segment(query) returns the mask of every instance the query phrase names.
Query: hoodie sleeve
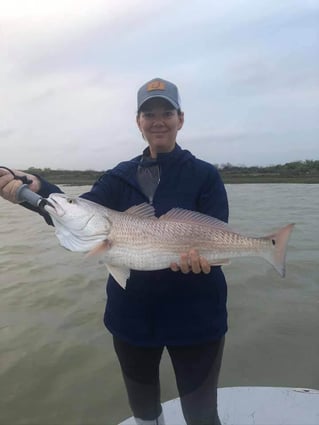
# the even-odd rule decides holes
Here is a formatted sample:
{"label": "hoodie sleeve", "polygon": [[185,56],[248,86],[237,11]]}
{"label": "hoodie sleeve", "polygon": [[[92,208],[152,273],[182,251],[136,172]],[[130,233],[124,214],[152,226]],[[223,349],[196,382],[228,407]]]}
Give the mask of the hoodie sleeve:
{"label": "hoodie sleeve", "polygon": [[209,172],[201,191],[199,198],[198,207],[198,211],[216,218],[225,222],[228,222],[229,215],[229,211],[228,200],[226,190],[223,182],[216,168],[211,165]]}

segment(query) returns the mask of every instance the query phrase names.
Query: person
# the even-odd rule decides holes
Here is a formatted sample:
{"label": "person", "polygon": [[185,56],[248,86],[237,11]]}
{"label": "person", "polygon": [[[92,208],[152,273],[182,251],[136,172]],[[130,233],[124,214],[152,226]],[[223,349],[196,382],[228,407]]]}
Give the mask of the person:
{"label": "person", "polygon": [[[164,424],[160,395],[159,369],[162,353],[166,347],[171,359],[184,417],[188,425],[220,425],[217,409],[217,387],[227,327],[227,311],[226,307],[227,289],[225,278],[220,266],[210,266],[205,258],[201,257],[197,251],[192,250],[181,254],[179,263],[172,263],[170,269],[151,271],[131,271],[125,291],[110,275],[106,286],[107,296],[104,323],[113,336],[113,344],[121,368],[130,406],[137,424]],[[104,173],[82,197],[115,210],[124,211],[134,205],[146,202],[153,204],[157,218],[176,207],[197,211],[228,222],[228,202],[225,188],[217,169],[209,163],[197,158],[187,150],[182,149],[176,141],[177,135],[183,126],[184,119],[177,85],[157,77],[142,85],[137,94],[137,126],[148,145],[141,155],[120,163],[114,168]],[[20,183],[8,171],[0,169],[0,196],[15,203],[15,195]],[[32,181],[30,188],[46,198],[51,192],[61,192],[59,188],[39,176],[26,175]],[[17,175],[21,176],[26,174],[16,170]],[[51,218],[45,217],[49,223]]]}

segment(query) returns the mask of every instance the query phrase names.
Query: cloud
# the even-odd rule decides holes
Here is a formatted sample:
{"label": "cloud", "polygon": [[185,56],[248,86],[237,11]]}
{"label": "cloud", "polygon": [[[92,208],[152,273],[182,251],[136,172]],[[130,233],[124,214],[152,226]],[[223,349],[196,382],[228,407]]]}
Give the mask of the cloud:
{"label": "cloud", "polygon": [[219,162],[256,163],[284,161],[296,155],[313,159],[318,155],[318,77],[319,66],[317,28],[319,9],[317,2],[292,0],[288,3],[229,0],[225,3],[208,0],[150,3],[143,0],[104,1],[44,0],[40,4],[35,1],[12,0],[0,6],[2,20],[1,39],[3,55],[0,60],[2,96],[0,111],[3,141],[10,140],[1,157],[15,167],[37,166],[103,169],[138,153],[145,145],[135,125],[136,89],[147,80],[157,76],[175,81],[180,89],[186,121],[179,138],[181,144]]}
{"label": "cloud", "polygon": [[0,139],[7,139],[12,135],[13,135],[15,130],[13,129],[4,129],[0,130]]}

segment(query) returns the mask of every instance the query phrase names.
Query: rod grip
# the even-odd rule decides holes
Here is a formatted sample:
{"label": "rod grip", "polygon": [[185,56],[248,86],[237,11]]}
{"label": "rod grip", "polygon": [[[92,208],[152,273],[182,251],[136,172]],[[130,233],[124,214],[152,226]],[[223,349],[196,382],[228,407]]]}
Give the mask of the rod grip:
{"label": "rod grip", "polygon": [[44,198],[38,194],[30,190],[27,184],[22,184],[24,185],[20,186],[16,193],[16,198],[19,203],[24,202],[26,202],[35,207],[39,207]]}

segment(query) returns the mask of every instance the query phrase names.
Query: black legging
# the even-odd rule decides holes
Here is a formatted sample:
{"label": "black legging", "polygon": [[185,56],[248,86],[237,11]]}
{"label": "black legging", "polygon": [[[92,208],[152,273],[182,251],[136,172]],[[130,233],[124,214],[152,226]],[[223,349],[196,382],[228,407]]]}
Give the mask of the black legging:
{"label": "black legging", "polygon": [[[220,425],[217,410],[217,386],[223,351],[225,337],[217,341],[187,346],[166,346],[174,369],[183,412],[187,425]],[[154,420],[161,414],[162,410],[160,402],[159,366],[164,347],[145,347],[135,346],[113,337],[114,347],[120,363],[128,395],[129,403],[135,417],[146,420]]]}

